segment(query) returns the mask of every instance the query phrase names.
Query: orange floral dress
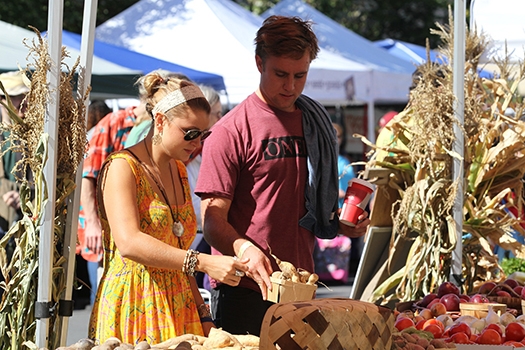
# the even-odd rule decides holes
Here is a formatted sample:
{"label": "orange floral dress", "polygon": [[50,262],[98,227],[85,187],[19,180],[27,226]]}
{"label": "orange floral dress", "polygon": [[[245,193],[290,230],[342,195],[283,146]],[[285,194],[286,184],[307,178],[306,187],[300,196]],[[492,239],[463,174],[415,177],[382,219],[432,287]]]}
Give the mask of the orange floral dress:
{"label": "orange floral dress", "polygon": [[[179,335],[190,333],[199,335],[203,333],[189,279],[182,271],[153,268],[122,257],[114,243],[105,214],[100,208],[100,217],[103,230],[104,258],[104,270],[92,311],[89,327],[89,337],[103,342],[110,337],[116,337],[125,343],[136,344],[144,340],[151,344],[155,344]],[[189,248],[196,234],[196,219],[192,204],[186,169],[182,162],[176,161],[184,191],[184,203],[178,207],[179,219],[185,229],[181,238],[175,236],[172,231],[173,218],[166,203],[156,193],[151,186],[143,168],[134,157],[125,151],[111,154],[106,162],[110,162],[114,159],[123,158],[127,161],[135,175],[137,190],[137,205],[139,209],[141,230],[168,244],[185,250]],[[175,215],[177,209],[174,204],[171,209]]]}

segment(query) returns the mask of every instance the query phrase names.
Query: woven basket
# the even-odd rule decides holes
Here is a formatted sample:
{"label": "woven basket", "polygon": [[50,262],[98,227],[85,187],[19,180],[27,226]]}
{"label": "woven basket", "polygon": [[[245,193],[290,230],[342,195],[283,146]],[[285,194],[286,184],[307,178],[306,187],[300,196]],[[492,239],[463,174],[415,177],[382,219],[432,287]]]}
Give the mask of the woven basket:
{"label": "woven basket", "polygon": [[508,308],[514,309],[521,310],[521,298],[513,297],[509,297],[491,296],[487,296],[487,299],[492,303],[506,304]]}
{"label": "woven basket", "polygon": [[347,299],[322,298],[306,302],[294,302],[282,304],[275,304],[268,309],[263,320],[260,337],[260,350],[272,350],[279,349],[292,350],[309,349],[314,350],[373,349],[382,350],[391,348],[391,335],[394,327],[395,317],[390,309],[370,303]]}
{"label": "woven basket", "polygon": [[468,315],[473,316],[477,318],[484,318],[488,315],[488,311],[489,305],[492,306],[493,311],[497,313],[500,317],[506,310],[508,305],[496,303],[480,303],[460,302],[460,311],[461,315]]}

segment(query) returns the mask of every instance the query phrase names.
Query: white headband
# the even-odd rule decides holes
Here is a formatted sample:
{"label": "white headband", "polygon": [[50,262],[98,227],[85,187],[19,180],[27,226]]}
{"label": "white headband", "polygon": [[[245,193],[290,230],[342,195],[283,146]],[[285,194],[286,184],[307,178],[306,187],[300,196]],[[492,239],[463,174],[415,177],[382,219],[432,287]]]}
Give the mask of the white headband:
{"label": "white headband", "polygon": [[177,90],[170,92],[159,101],[152,110],[153,116],[154,116],[158,113],[165,114],[166,112],[179,105],[190,100],[198,98],[205,98],[200,88],[192,85],[188,85],[181,88]]}

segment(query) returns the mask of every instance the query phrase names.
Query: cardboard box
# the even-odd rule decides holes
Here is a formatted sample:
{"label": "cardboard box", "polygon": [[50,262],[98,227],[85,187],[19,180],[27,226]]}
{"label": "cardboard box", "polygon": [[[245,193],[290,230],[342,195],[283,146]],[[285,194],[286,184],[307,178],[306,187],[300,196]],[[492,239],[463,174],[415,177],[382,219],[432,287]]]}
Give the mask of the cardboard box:
{"label": "cardboard box", "polygon": [[510,350],[517,349],[513,346],[497,345],[492,345],[472,344],[456,344],[456,349],[459,350]]}
{"label": "cardboard box", "polygon": [[277,303],[282,303],[298,301],[308,301],[314,299],[316,288],[317,290],[317,285],[306,284],[293,282],[288,280],[284,280],[277,278],[269,276],[272,283],[272,291],[268,290],[268,300]]}

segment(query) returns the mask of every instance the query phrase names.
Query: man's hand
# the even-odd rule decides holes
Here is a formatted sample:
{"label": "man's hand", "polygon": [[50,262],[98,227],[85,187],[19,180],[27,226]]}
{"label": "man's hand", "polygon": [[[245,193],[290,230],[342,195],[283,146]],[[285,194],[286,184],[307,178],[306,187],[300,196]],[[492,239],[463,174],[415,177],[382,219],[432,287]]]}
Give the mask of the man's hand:
{"label": "man's hand", "polygon": [[100,222],[97,217],[96,220],[88,222],[86,221],[85,233],[86,247],[94,253],[98,255],[102,254],[103,250],[102,243],[102,230]]}
{"label": "man's hand", "polygon": [[367,212],[363,212],[358,218],[358,224],[354,227],[345,224],[339,221],[339,231],[338,233],[350,238],[358,238],[366,234],[369,223],[370,225],[370,220]]}
{"label": "man's hand", "polygon": [[246,275],[255,281],[258,285],[261,291],[263,300],[267,300],[267,292],[268,288],[271,289],[271,285],[270,276],[272,272],[271,262],[264,253],[255,246],[251,245],[243,252],[242,256],[242,260],[249,259],[248,264],[249,269],[246,273]]}

